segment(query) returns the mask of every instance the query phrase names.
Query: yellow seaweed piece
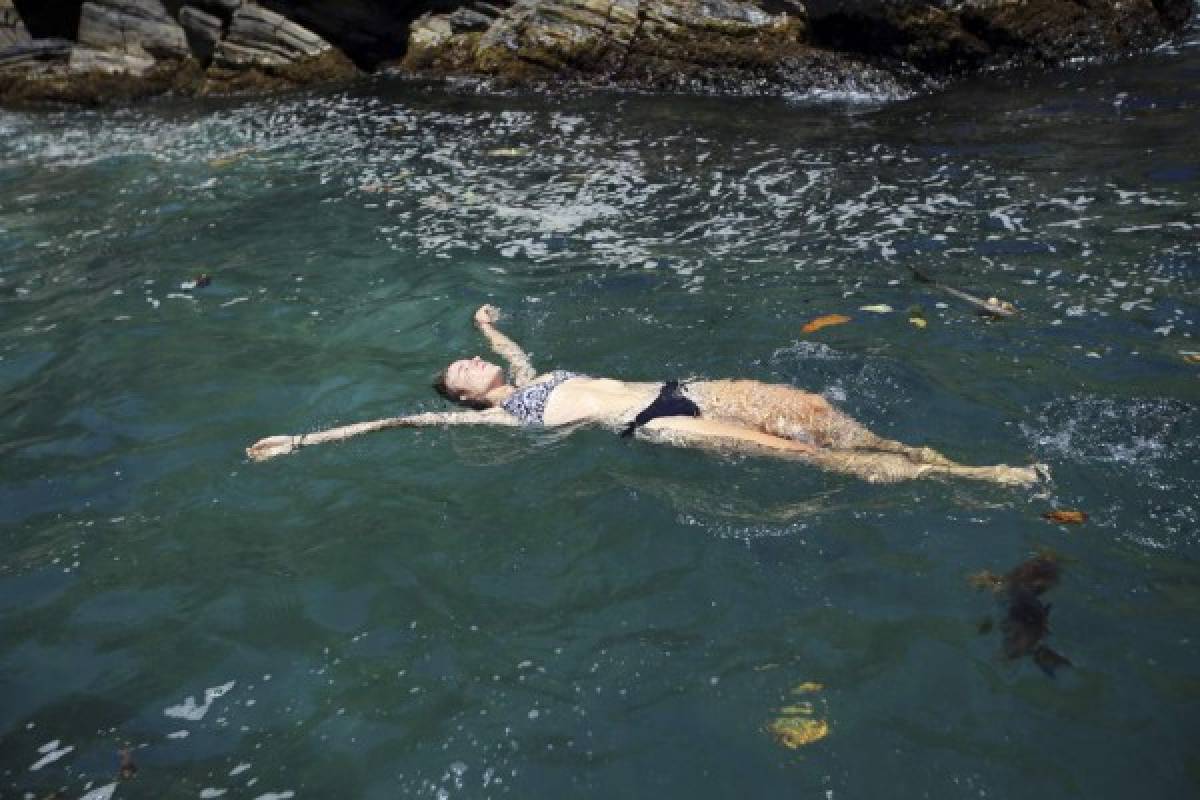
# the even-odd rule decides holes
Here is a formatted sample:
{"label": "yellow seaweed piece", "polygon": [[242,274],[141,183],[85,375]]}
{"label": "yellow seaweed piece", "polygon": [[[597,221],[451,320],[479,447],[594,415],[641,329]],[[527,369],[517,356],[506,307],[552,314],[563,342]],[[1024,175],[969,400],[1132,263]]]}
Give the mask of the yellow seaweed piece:
{"label": "yellow seaweed piece", "polygon": [[791,693],[798,694],[822,691],[825,688],[823,684],[816,682],[808,681],[810,682],[804,682],[791,689]]}
{"label": "yellow seaweed piece", "polygon": [[782,707],[779,713],[790,715],[812,715],[814,710],[813,705],[809,701]]}
{"label": "yellow seaweed piece", "polygon": [[825,738],[829,733],[829,725],[825,720],[791,717],[782,717],[771,722],[768,729],[778,740],[781,744],[790,749],[798,749]]}
{"label": "yellow seaweed piece", "polygon": [[914,316],[909,318],[909,323],[916,327],[920,329],[926,328],[928,324],[926,320],[921,317]]}
{"label": "yellow seaweed piece", "polygon": [[1194,353],[1187,353],[1182,355],[1185,362],[1193,364],[1200,364],[1200,354]]}

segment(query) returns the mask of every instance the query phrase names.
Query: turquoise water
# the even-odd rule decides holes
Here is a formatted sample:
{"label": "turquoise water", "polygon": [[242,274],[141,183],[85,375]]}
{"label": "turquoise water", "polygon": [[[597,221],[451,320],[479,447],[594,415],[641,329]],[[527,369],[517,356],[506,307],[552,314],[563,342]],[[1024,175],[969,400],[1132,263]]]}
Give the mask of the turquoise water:
{"label": "turquoise water", "polygon": [[[352,91],[201,104],[164,101],[122,112],[0,113],[0,770],[0,797],[109,791],[126,745],[140,768],[112,797],[461,797],[1184,797],[1197,793],[1200,452],[1198,289],[1200,285],[1200,52],[1194,40],[1126,63],[984,78],[938,95],[886,102],[591,95],[488,95],[381,80]],[[584,430],[568,436],[502,430],[409,430],[384,433],[252,465],[241,450],[257,438],[442,406],[428,387],[433,372],[455,357],[487,352],[468,319],[486,301],[508,312],[503,324],[540,365],[650,381],[673,376],[752,377],[820,391],[878,432],[976,463],[1047,461],[1055,481],[1035,492],[938,481],[877,487],[791,463],[698,455]],[[1009,569],[1041,547],[1064,558],[1047,642],[1074,662],[1054,676],[1002,654],[1001,605],[967,583],[972,572]],[[998,323],[910,278],[912,265],[970,292],[1014,301],[1023,313]],[[802,700],[829,726],[827,737],[794,751],[770,734],[771,722]],[[1089,511],[1086,526],[1052,526],[1040,514],[1057,506]],[[801,325],[831,312],[852,320],[807,336]],[[202,272],[212,285],[183,291]]]}

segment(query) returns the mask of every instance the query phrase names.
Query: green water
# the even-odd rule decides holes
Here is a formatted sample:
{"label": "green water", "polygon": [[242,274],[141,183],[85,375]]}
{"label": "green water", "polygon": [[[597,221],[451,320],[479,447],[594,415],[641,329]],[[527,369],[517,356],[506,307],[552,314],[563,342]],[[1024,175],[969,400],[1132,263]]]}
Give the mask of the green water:
{"label": "green water", "polygon": [[[126,744],[140,768],[112,797],[934,797],[1186,797],[1200,787],[1196,746],[1199,469],[1198,336],[1200,59],[1194,42],[1127,63],[981,80],[936,96],[890,102],[485,95],[380,80],[353,92],[198,105],[165,101],[130,111],[0,115],[0,797],[80,795],[112,783]],[[411,430],[383,433],[254,465],[241,452],[254,439],[441,406],[428,381],[450,359],[486,352],[469,315],[489,301],[538,365],[634,379],[746,376],[820,391],[882,435],[933,446],[966,463],[1049,463],[1055,481],[1037,492],[933,481],[877,487],[791,463],[711,457],[585,431],[568,436],[508,430]],[[1053,676],[1001,652],[1003,605],[968,586],[971,572],[1007,570],[1043,546],[1065,558],[1047,642],[1074,663]],[[782,708],[807,698],[830,734],[801,750],[785,749],[767,730]],[[971,292],[1015,301],[1020,317],[995,323],[909,277],[910,264]],[[1086,509],[1090,522],[1070,529],[1040,519],[1052,507]],[[804,322],[833,312],[852,322],[804,336]],[[213,283],[189,292],[179,286],[203,272]],[[907,323],[913,306],[929,321],[923,330]]]}

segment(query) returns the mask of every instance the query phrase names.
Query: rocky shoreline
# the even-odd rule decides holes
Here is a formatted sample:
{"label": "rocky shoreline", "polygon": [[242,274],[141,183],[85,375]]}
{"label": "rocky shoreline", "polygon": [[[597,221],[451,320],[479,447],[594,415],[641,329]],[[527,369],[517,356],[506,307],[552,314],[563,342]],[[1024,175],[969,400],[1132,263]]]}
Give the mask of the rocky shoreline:
{"label": "rocky shoreline", "polygon": [[713,92],[766,93],[826,91],[889,94],[918,90],[973,72],[1021,64],[1056,64],[1072,58],[1112,57],[1151,47],[1183,31],[1193,12],[1193,0],[685,0],[260,0],[0,0],[0,105],[63,103],[93,105],[125,102],[158,94],[207,95],[265,91],[348,81],[383,69],[419,77],[475,76],[511,85],[576,83],[586,85]]}

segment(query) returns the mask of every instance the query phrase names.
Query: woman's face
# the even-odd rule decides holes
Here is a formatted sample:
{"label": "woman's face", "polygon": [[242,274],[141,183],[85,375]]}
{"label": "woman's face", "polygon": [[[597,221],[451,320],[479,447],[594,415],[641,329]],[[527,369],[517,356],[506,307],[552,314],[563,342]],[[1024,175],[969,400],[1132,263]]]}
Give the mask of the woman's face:
{"label": "woman's face", "polygon": [[502,368],[477,357],[453,362],[447,369],[445,375],[445,383],[447,388],[456,395],[472,398],[481,398],[493,389],[503,386],[505,382]]}

